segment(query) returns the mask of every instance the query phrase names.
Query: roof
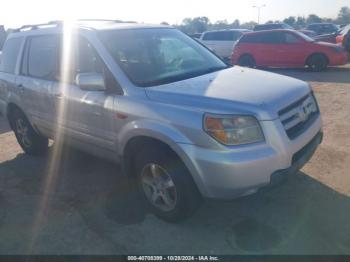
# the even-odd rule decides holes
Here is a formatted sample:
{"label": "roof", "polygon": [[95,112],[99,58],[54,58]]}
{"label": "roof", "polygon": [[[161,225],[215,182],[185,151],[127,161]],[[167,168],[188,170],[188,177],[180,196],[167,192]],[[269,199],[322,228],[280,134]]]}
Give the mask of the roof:
{"label": "roof", "polygon": [[[118,20],[102,20],[98,19],[90,20],[78,20],[73,22],[73,27],[79,28],[83,28],[93,30],[103,31],[104,30],[140,29],[153,28],[171,28],[173,27],[163,25],[159,25],[147,24],[131,22],[125,22]],[[61,21],[52,21],[45,24],[25,25],[20,28],[14,30],[13,33],[16,34],[34,34],[37,32],[44,32],[61,31],[65,23]]]}
{"label": "roof", "polygon": [[248,29],[221,29],[217,30],[212,30],[203,32],[204,35],[204,33],[217,32],[225,32],[232,31],[242,32],[246,32],[250,31],[248,32],[252,31]]}
{"label": "roof", "polygon": [[256,34],[261,34],[273,32],[297,32],[297,30],[291,29],[268,29],[270,30],[266,30],[256,31],[248,32],[247,35]]}

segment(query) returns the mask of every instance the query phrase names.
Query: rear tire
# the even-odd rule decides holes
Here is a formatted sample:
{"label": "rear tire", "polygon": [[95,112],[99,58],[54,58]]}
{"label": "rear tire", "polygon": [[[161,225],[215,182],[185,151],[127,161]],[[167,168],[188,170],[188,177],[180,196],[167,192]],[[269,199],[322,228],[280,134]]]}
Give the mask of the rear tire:
{"label": "rear tire", "polygon": [[307,65],[311,71],[316,72],[318,72],[326,70],[328,66],[328,61],[326,56],[322,54],[315,54],[311,56],[310,56],[307,61]]}
{"label": "rear tire", "polygon": [[174,153],[167,149],[159,146],[143,150],[136,155],[135,164],[139,185],[144,194],[145,198],[149,204],[151,211],[158,217],[165,221],[173,223],[179,222],[187,218],[193,214],[199,206],[201,202],[201,196],[189,172],[186,167],[178,157]]}
{"label": "rear tire", "polygon": [[240,57],[238,61],[238,65],[244,67],[255,68],[256,66],[256,62],[254,58],[250,55],[244,55]]}
{"label": "rear tire", "polygon": [[14,110],[11,114],[9,119],[14,132],[18,142],[24,152],[30,155],[43,155],[47,152],[48,148],[48,139],[42,136],[35,131],[26,117],[20,110]]}

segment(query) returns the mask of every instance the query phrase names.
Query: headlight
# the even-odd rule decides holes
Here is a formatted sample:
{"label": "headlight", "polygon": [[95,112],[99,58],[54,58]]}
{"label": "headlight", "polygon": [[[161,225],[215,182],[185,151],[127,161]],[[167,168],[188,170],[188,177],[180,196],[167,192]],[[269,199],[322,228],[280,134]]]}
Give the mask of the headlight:
{"label": "headlight", "polygon": [[259,124],[255,117],[249,116],[225,116],[206,114],[204,117],[204,130],[212,137],[219,142],[226,145],[238,145],[247,144],[264,141],[263,133]]}

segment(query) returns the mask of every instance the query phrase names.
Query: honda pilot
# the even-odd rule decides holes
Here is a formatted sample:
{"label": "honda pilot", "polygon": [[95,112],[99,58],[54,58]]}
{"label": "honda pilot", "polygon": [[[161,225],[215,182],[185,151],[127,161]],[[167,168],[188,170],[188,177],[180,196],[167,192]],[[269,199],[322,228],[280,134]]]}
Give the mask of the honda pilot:
{"label": "honda pilot", "polygon": [[321,116],[313,91],[307,83],[288,77],[252,69],[235,66],[230,67],[205,47],[185,34],[171,27],[110,21],[79,21],[69,24],[60,22],[22,27],[10,34],[4,46],[0,70],[0,110],[7,119],[22,149],[29,155],[43,155],[48,151],[48,139],[65,143],[91,154],[121,163],[123,173],[138,185],[153,212],[162,219],[172,222],[179,221],[193,214],[203,198],[222,199],[231,199],[255,193],[261,188],[276,184],[286,177],[294,175],[311,157],[322,140]]}

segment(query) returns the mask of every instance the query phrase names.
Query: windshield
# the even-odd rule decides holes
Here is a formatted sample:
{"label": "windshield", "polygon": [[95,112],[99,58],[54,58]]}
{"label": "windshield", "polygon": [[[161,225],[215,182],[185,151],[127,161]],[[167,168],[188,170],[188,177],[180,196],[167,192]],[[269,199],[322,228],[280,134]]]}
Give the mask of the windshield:
{"label": "windshield", "polygon": [[175,29],[161,29],[140,29],[118,30],[105,31],[100,33],[102,40],[114,59],[134,84],[144,87],[169,83],[194,77],[227,68],[226,64],[204,47],[186,35]]}
{"label": "windshield", "polygon": [[302,32],[298,31],[295,31],[295,33],[299,35],[301,37],[306,41],[309,42],[315,42],[315,39],[312,38]]}

